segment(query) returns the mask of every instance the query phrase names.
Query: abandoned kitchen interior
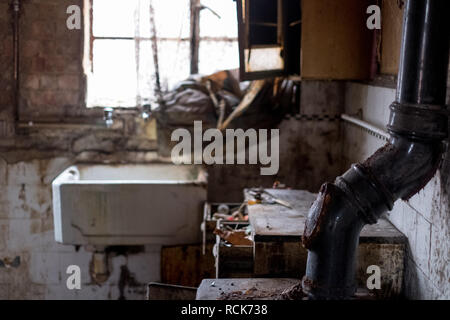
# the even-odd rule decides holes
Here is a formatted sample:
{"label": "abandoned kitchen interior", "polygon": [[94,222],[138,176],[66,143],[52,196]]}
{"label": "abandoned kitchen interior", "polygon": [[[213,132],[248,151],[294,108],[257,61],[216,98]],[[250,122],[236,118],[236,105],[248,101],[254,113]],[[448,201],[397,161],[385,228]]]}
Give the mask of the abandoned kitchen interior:
{"label": "abandoned kitchen interior", "polygon": [[50,299],[153,300],[162,299],[221,300],[258,299],[281,300],[330,299],[393,300],[403,299],[450,300],[450,154],[448,150],[449,56],[449,0],[0,0],[0,299]]}

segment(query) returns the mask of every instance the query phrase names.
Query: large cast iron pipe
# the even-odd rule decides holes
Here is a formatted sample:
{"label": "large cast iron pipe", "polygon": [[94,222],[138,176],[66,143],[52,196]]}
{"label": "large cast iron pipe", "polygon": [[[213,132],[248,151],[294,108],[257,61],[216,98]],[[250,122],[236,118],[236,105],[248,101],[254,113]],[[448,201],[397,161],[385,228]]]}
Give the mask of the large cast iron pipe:
{"label": "large cast iron pipe", "polygon": [[306,274],[302,282],[303,291],[312,299],[348,299],[356,292],[355,280],[356,254],[361,229],[366,224],[374,224],[382,214],[391,209],[396,199],[408,199],[426,185],[434,175],[442,159],[443,141],[447,136],[448,119],[445,104],[449,51],[449,34],[450,26],[448,17],[450,0],[409,0],[406,6],[403,23],[403,32],[396,100],[390,107],[391,111],[388,127],[390,135],[389,142],[363,163],[355,164],[333,183],[326,183],[322,186],[318,197],[309,211],[303,237],[303,244],[308,250],[308,256]]}

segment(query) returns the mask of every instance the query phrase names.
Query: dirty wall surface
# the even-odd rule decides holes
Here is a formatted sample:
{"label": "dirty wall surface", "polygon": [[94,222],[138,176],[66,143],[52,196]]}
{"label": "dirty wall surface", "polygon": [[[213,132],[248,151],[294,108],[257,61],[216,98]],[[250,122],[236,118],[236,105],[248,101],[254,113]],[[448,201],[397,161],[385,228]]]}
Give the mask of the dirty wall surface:
{"label": "dirty wall surface", "polygon": [[[20,20],[20,85],[19,112],[20,126],[16,127],[14,102],[12,13],[6,0],[0,0],[0,260],[10,268],[0,268],[0,299],[144,299],[146,283],[160,280],[160,247],[144,245],[137,248],[111,249],[108,255],[109,276],[105,282],[99,284],[91,274],[93,255],[92,248],[61,245],[54,241],[51,182],[62,170],[75,163],[152,163],[158,160],[155,121],[145,122],[132,112],[122,112],[112,127],[107,129],[102,121],[103,113],[102,109],[87,109],[84,104],[86,81],[82,66],[83,32],[66,29],[66,8],[70,5],[82,5],[82,0],[24,0]],[[242,166],[209,166],[209,182],[208,196],[211,201],[240,201],[243,187],[265,185],[270,187],[275,179],[293,187],[317,191],[322,181],[333,179],[340,169],[339,123],[336,118],[343,107],[343,84],[328,82],[311,82],[304,85],[302,99],[303,108],[300,115],[284,120],[280,125],[280,173],[275,177],[261,178],[258,167]],[[73,263],[81,267],[82,290],[68,290],[66,286],[66,268]]]}
{"label": "dirty wall surface", "polygon": [[[448,177],[450,168],[449,164],[450,154],[448,149],[444,156],[444,161],[436,174],[425,187],[408,201],[397,201],[392,211],[388,213],[388,218],[408,239],[407,257],[405,263],[405,296],[412,299],[450,299],[450,247],[450,186]],[[389,116],[389,106],[395,99],[395,89],[355,83],[346,83],[345,112],[351,115],[361,112],[364,120],[381,128],[385,129]],[[342,129],[344,137],[343,162],[345,170],[353,163],[364,160],[386,142],[354,126],[345,124]]]}

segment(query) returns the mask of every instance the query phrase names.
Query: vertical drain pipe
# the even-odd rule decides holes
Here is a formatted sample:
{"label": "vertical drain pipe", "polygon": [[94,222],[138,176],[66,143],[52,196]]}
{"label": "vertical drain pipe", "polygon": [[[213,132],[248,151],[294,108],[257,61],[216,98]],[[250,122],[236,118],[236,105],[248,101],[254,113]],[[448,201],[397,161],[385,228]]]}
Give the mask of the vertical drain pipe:
{"label": "vertical drain pipe", "polygon": [[13,68],[14,90],[14,116],[15,126],[17,127],[19,123],[19,118],[20,114],[19,109],[20,86],[19,71],[19,26],[20,6],[21,8],[20,0],[12,0],[13,22]]}
{"label": "vertical drain pipe", "polygon": [[326,183],[322,186],[318,197],[310,209],[306,223],[302,241],[308,252],[306,274],[302,281],[302,290],[312,299],[348,299],[355,293],[356,287],[355,281],[356,255],[360,232],[365,224],[374,224],[383,213],[392,209],[394,202],[399,198],[407,200],[425,186],[434,175],[442,159],[443,149],[443,140],[447,138],[448,116],[445,104],[449,53],[449,40],[450,20],[447,16],[450,11],[450,0],[408,0],[404,15],[402,42],[396,99],[390,106],[391,112],[388,127],[390,135],[389,142],[363,163],[355,164],[345,173],[336,179],[335,183]]}

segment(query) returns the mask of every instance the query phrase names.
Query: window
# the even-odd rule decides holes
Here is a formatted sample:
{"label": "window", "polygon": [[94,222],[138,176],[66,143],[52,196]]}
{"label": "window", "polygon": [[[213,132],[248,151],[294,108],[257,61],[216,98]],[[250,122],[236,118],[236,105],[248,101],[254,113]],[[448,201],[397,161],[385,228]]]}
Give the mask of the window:
{"label": "window", "polygon": [[292,75],[300,73],[300,48],[301,26],[301,2],[298,0],[237,0],[238,10],[240,57],[240,74],[241,80],[249,80],[260,79],[268,77]]}
{"label": "window", "polygon": [[[237,39],[236,3],[231,0],[202,0],[200,5],[197,0],[86,0],[86,21],[85,68],[87,76],[87,107],[140,107],[148,104],[153,105],[157,99],[155,95],[156,83],[155,63],[152,45],[156,42],[160,84],[163,91],[171,89],[175,84],[189,76],[191,68],[192,31],[191,10],[192,2],[198,7],[199,16],[197,49],[198,53],[198,71],[202,74],[208,74],[219,70],[239,68],[239,55]],[[155,31],[155,39],[151,36]]]}

